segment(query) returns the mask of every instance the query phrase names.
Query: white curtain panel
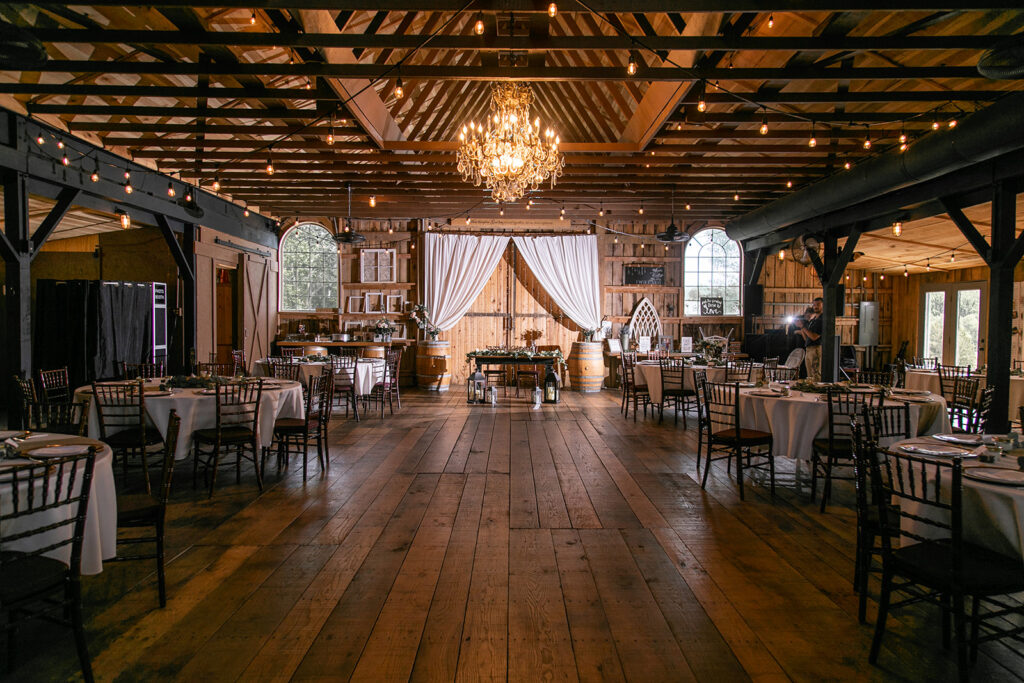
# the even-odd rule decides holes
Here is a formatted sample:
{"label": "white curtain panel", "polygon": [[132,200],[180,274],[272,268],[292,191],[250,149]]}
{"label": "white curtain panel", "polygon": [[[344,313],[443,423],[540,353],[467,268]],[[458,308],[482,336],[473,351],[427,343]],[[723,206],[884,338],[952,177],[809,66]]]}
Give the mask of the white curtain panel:
{"label": "white curtain panel", "polygon": [[481,292],[505,251],[509,238],[504,236],[486,236],[427,234],[425,238],[425,283],[424,302],[432,321],[440,330],[445,331],[453,328],[469,309]]}
{"label": "white curtain panel", "polygon": [[583,329],[592,330],[601,328],[601,302],[597,240],[596,235],[578,235],[574,236],[514,237],[514,242],[529,267],[540,283],[564,313]]}

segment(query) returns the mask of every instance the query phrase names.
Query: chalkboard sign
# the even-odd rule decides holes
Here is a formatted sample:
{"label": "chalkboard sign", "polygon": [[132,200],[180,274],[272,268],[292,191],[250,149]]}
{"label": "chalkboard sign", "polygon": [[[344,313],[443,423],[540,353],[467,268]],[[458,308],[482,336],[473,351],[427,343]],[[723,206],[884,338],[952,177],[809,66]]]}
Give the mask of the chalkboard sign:
{"label": "chalkboard sign", "polygon": [[665,285],[665,266],[627,265],[624,268],[624,284],[629,285],[640,285],[661,286]]}
{"label": "chalkboard sign", "polygon": [[722,316],[724,310],[722,297],[700,297],[700,314],[703,316]]}

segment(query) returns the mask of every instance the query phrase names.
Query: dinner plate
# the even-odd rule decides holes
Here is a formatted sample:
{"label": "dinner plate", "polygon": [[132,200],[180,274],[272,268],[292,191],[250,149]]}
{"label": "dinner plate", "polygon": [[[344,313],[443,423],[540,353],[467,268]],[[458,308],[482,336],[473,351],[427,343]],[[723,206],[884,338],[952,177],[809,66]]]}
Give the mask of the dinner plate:
{"label": "dinner plate", "polygon": [[934,400],[928,397],[918,396],[911,396],[894,396],[893,398],[896,400],[911,403],[930,403]]}
{"label": "dinner plate", "polygon": [[739,382],[738,385],[741,388],[751,388],[756,386],[756,383],[752,382]]}
{"label": "dinner plate", "polygon": [[983,442],[981,435],[973,434],[933,434],[932,437],[939,440],[957,444],[970,445],[976,446],[982,444]]}
{"label": "dinner plate", "polygon": [[997,484],[1013,486],[1024,486],[1024,471],[1014,469],[995,467],[979,466],[964,469],[963,476],[973,480]]}
{"label": "dinner plate", "polygon": [[164,397],[171,396],[172,392],[169,390],[157,390],[153,391],[147,391],[146,394],[147,397]]}
{"label": "dinner plate", "polygon": [[747,395],[754,396],[763,397],[780,398],[784,398],[788,397],[780,393],[767,390],[750,391]]}
{"label": "dinner plate", "polygon": [[88,446],[80,444],[48,444],[23,451],[29,454],[34,458],[49,457],[57,457],[73,455],[84,453],[88,450]]}
{"label": "dinner plate", "polygon": [[942,444],[906,444],[899,446],[899,449],[905,452],[914,454],[944,457],[973,457],[971,452],[961,448]]}
{"label": "dinner plate", "polygon": [[215,388],[211,389],[207,388],[205,389],[200,389],[197,393],[200,395],[208,396],[212,395],[216,395],[217,391]]}
{"label": "dinner plate", "polygon": [[925,396],[930,394],[931,392],[927,390],[906,389],[902,388],[894,388],[891,393],[895,394],[899,394],[913,396]]}

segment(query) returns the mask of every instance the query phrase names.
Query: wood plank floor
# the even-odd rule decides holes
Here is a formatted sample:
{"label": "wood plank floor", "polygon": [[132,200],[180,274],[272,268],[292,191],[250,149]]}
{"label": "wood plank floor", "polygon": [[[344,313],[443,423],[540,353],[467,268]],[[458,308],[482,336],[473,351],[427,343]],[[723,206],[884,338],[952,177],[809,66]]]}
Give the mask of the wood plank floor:
{"label": "wood plank floor", "polygon": [[[167,608],[158,609],[151,562],[109,564],[102,574],[84,579],[87,632],[98,680],[540,681],[952,680],[955,661],[941,649],[938,616],[925,607],[905,610],[890,621],[879,668],[866,662],[873,627],[856,622],[857,600],[851,586],[854,545],[852,496],[842,488],[829,512],[821,516],[797,482],[792,463],[781,462],[775,501],[764,486],[749,484],[745,502],[717,463],[704,492],[695,474],[696,433],[679,424],[624,420],[618,412],[618,394],[563,394],[563,403],[536,411],[510,398],[497,407],[466,405],[459,391],[444,395],[408,391],[395,417],[334,422],[330,438],[331,468],[323,477],[313,464],[306,483],[295,464],[280,477],[268,472],[266,493],[258,497],[251,473],[239,486],[228,476],[210,501],[190,488],[190,466],[179,466],[170,514]],[[47,626],[22,632],[16,680],[64,680],[78,675],[71,636]],[[1024,661],[1005,645],[989,644],[972,670],[974,680],[1020,680]]]}

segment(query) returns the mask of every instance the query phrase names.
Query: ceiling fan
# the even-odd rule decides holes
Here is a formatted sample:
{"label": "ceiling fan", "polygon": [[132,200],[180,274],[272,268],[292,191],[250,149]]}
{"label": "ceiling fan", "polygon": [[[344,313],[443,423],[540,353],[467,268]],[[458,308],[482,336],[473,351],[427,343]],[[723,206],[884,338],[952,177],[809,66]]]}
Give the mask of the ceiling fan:
{"label": "ceiling fan", "polygon": [[351,225],[351,210],[352,188],[351,183],[348,186],[348,214],[343,228],[339,231],[337,218],[333,218],[334,226],[335,230],[334,239],[338,244],[355,244],[365,242],[366,238],[363,234],[354,231]]}
{"label": "ceiling fan", "polygon": [[790,252],[792,259],[796,262],[806,266],[811,264],[811,259],[810,252],[817,252],[820,245],[820,241],[818,237],[814,235],[806,235],[795,238],[790,247]]}
{"label": "ceiling fan", "polygon": [[679,229],[674,222],[674,189],[673,187],[671,198],[671,214],[670,223],[666,230],[656,234],[656,238],[661,242],[672,243],[687,242],[691,237],[691,235]]}

